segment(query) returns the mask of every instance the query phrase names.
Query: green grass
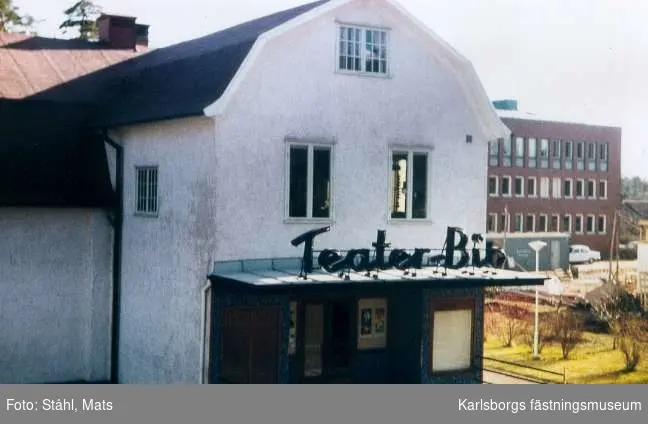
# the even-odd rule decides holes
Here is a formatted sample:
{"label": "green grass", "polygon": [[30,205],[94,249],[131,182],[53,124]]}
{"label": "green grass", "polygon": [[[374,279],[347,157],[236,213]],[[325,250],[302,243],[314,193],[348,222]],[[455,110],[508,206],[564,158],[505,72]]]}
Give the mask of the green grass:
{"label": "green grass", "polygon": [[[644,356],[641,363],[634,372],[624,372],[625,361],[622,353],[618,350],[613,350],[612,338],[608,335],[589,333],[585,332],[583,336],[583,341],[571,352],[569,360],[563,360],[560,345],[548,345],[542,350],[541,359],[534,360],[528,345],[518,344],[511,347],[503,347],[501,341],[490,335],[484,345],[484,356],[515,363],[560,373],[566,372],[567,383],[574,384],[648,384],[648,357]],[[510,373],[549,381],[562,384],[562,377],[513,365],[499,363],[485,358],[484,363],[484,368],[504,371]]]}

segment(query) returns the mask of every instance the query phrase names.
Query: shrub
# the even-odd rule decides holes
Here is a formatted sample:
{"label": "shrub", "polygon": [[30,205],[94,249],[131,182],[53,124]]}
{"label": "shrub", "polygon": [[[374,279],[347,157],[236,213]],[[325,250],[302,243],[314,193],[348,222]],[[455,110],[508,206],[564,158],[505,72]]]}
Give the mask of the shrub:
{"label": "shrub", "polygon": [[582,339],[583,327],[581,318],[576,313],[569,309],[565,309],[563,310],[559,310],[554,313],[551,322],[551,330],[552,336],[560,345],[563,359],[568,359],[570,354]]}

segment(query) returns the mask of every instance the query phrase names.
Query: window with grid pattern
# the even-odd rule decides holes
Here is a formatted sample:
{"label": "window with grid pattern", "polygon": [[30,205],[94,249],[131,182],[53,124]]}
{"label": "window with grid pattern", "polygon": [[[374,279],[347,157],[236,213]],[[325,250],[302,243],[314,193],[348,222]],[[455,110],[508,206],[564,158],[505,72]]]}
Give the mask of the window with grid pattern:
{"label": "window with grid pattern", "polygon": [[332,150],[331,146],[306,143],[290,143],[288,150],[288,160],[287,214],[288,218],[324,219],[331,218],[331,164]]}
{"label": "window with grid pattern", "polygon": [[361,27],[347,26],[339,26],[339,40],[338,69],[342,71],[386,75],[388,72],[388,58],[387,54],[388,46],[388,33],[386,30]]}
{"label": "window with grid pattern", "polygon": [[136,198],[136,213],[155,215],[158,213],[158,167],[147,166],[149,167],[137,167],[136,170],[137,197]]}

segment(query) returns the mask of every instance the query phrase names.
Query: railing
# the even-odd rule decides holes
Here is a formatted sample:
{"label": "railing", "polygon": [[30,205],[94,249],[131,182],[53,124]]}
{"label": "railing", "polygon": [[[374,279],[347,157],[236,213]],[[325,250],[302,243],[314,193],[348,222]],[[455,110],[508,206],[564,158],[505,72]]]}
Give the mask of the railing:
{"label": "railing", "polygon": [[[483,370],[488,371],[514,378],[540,384],[567,384],[566,371],[564,367],[562,373],[541,368],[531,366],[514,362],[507,361],[490,357],[483,357],[479,357],[484,361],[490,361],[506,365],[520,371],[501,370],[495,367],[488,368],[484,363]],[[524,373],[526,369],[547,377],[540,377],[530,376]]]}

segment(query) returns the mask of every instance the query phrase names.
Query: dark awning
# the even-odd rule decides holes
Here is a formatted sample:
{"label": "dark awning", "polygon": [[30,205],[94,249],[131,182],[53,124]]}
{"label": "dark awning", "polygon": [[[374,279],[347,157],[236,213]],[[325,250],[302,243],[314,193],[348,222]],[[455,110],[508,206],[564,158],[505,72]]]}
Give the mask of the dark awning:
{"label": "dark awning", "polygon": [[301,259],[244,260],[215,263],[214,271],[207,277],[216,284],[225,284],[240,288],[255,289],[290,290],[308,288],[328,288],[378,286],[420,287],[431,288],[476,287],[543,285],[548,278],[544,275],[491,268],[479,268],[467,267],[460,269],[447,269],[443,267],[430,266],[405,271],[396,269],[382,270],[376,273],[372,273],[350,271],[342,274],[332,274],[319,269],[304,277],[300,275]]}

